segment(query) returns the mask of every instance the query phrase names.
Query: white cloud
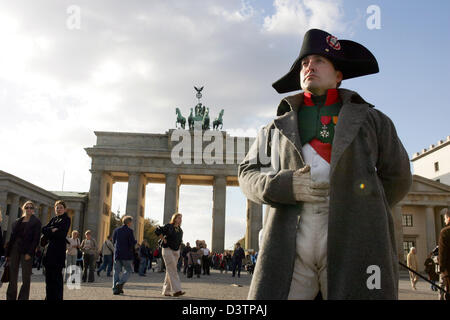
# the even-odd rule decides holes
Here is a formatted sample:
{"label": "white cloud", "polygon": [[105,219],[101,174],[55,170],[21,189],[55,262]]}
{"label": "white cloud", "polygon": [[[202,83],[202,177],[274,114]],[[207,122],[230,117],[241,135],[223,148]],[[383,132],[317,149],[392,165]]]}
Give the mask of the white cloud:
{"label": "white cloud", "polygon": [[237,23],[245,21],[253,17],[255,13],[255,9],[246,1],[242,1],[240,9],[230,11],[220,6],[214,6],[210,8],[210,12],[215,15],[223,17],[226,21],[231,22]]}
{"label": "white cloud", "polygon": [[263,28],[264,31],[272,34],[294,35],[303,34],[308,30],[312,28],[326,29],[330,32],[342,32],[345,28],[345,23],[343,19],[343,8],[342,1],[320,0],[274,0],[275,14],[265,17]]}
{"label": "white cloud", "polygon": [[[298,51],[299,29],[314,24],[325,25],[326,18],[335,30],[341,16],[332,14],[342,6],[326,1],[317,1],[323,6],[321,10],[312,1],[274,1],[275,13],[264,20],[264,10],[257,1],[240,0],[180,1],[76,1],[81,10],[81,29],[69,30],[66,25],[68,5],[63,2],[45,1],[29,10],[29,4],[23,0],[6,3],[0,15],[0,142],[1,148],[0,169],[20,177],[48,190],[61,190],[62,173],[65,172],[64,190],[89,192],[91,160],[83,149],[96,144],[94,131],[108,131],[162,133],[175,126],[175,107],[180,107],[184,117],[196,103],[194,85],[205,85],[202,101],[210,109],[212,118],[216,117],[221,109],[225,109],[223,129],[233,136],[256,136],[256,130],[274,117],[280,98],[271,87],[271,83],[288,70],[292,57]],[[187,240],[204,239],[211,242],[212,188],[182,187],[180,206],[185,216],[183,224]],[[227,188],[226,247],[245,235],[245,199],[239,188]],[[147,189],[146,215],[162,223],[164,199],[164,186],[150,184]],[[127,183],[116,183],[114,188],[112,209],[125,212]],[[286,41],[279,34],[286,34],[290,41]],[[304,16],[306,21],[299,24],[299,18]],[[193,206],[192,199],[200,199]]]}

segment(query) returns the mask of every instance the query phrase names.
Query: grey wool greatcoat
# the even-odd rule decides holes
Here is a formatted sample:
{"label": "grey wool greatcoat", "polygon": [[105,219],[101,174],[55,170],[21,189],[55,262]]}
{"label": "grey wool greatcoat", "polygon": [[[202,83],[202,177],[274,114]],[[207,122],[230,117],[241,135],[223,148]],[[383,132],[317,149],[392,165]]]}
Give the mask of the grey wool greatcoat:
{"label": "grey wool greatcoat", "polygon": [[[407,194],[412,182],[408,156],[390,119],[361,98],[356,92],[344,89],[338,89],[343,105],[335,128],[330,167],[330,201],[327,248],[328,299],[398,299],[398,258],[391,208]],[[295,258],[296,234],[302,203],[295,201],[292,184],[293,172],[304,166],[298,128],[298,111],[303,103],[303,92],[281,100],[276,117],[273,122],[260,130],[254,143],[239,168],[238,174],[240,187],[249,200],[270,205],[269,212],[264,225],[263,238],[248,297],[250,299],[287,299],[291,283]],[[379,289],[366,283],[376,284],[372,265],[379,267]]]}

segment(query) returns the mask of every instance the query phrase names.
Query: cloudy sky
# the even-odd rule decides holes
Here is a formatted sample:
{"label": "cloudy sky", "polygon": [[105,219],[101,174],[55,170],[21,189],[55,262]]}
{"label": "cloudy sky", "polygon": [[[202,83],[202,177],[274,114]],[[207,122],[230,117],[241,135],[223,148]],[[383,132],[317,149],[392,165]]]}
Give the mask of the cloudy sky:
{"label": "cloudy sky", "polygon": [[[204,85],[203,100],[214,118],[224,108],[224,129],[232,135],[254,135],[258,127],[267,123],[274,117],[277,104],[282,97],[270,85],[287,71],[298,54],[304,33],[311,28],[325,29],[340,38],[358,41],[370,49],[379,60],[380,74],[344,81],[342,87],[356,90],[368,101],[392,118],[410,156],[450,134],[448,122],[450,94],[448,76],[450,69],[448,57],[450,24],[447,15],[450,10],[449,1],[377,1],[355,0],[344,1],[310,0],[173,0],[125,1],[62,0],[46,1],[0,0],[0,169],[49,190],[61,190],[64,171],[64,191],[88,191],[90,182],[90,160],[83,148],[93,146],[96,140],[93,131],[163,133],[175,126],[174,108],[179,107],[185,115],[196,102],[193,85]],[[185,240],[211,239],[212,187],[181,186],[180,210],[184,215]],[[245,200],[239,188],[227,189],[226,248],[245,234]],[[149,184],[147,192],[146,216],[162,222],[164,185]],[[118,182],[114,187],[113,211],[124,211],[127,185]],[[380,15],[375,17],[369,5],[376,5]],[[201,199],[201,204],[194,207],[190,199]]]}

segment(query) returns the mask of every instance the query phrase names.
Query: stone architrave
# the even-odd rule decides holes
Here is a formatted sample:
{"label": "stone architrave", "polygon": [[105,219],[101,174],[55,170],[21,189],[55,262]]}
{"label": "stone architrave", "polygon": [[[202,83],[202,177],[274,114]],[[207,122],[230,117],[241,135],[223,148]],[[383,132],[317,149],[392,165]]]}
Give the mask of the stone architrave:
{"label": "stone architrave", "polygon": [[134,231],[137,242],[141,242],[143,238],[143,226],[145,207],[145,191],[146,181],[145,176],[138,172],[129,173],[128,188],[126,210],[126,215],[133,216],[133,221],[132,228]]}
{"label": "stone architrave", "polygon": [[164,203],[164,209],[163,224],[169,223],[171,218],[174,213],[178,212],[179,198],[179,193],[180,183],[178,175],[173,173],[167,173],[166,176],[165,192]]}
{"label": "stone architrave", "polygon": [[430,206],[426,206],[426,226],[427,254],[431,252],[436,246],[436,238],[435,223],[435,219],[434,208]]}
{"label": "stone architrave", "polygon": [[247,200],[247,222],[245,242],[245,249],[252,249],[259,252],[259,232],[262,228],[262,205],[254,202],[248,199]]}
{"label": "stone architrave", "polygon": [[221,175],[214,177],[213,192],[213,205],[212,228],[212,233],[211,250],[214,252],[223,252],[225,245],[225,220],[226,198],[226,177]]}
{"label": "stone architrave", "polygon": [[397,204],[392,211],[395,233],[395,237],[397,244],[397,253],[399,261],[403,262],[405,259],[403,250],[403,236],[402,215],[402,209],[401,205]]}

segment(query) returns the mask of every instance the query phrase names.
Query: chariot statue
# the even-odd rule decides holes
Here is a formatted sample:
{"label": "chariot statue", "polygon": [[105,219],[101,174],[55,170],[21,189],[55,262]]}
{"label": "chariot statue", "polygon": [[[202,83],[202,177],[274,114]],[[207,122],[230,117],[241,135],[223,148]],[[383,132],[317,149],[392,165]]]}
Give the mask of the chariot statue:
{"label": "chariot statue", "polygon": [[[205,86],[200,87],[194,86],[196,92],[196,97],[198,101],[194,108],[190,108],[190,113],[188,119],[188,124],[189,130],[194,130],[197,125],[203,130],[210,130],[210,112],[209,108],[204,105],[200,100],[202,97],[201,93]],[[223,126],[223,118],[224,110],[222,109],[219,114],[219,115],[213,122],[213,130],[221,130]],[[185,129],[186,118],[182,116],[180,109],[176,108],[177,119],[176,122],[176,128],[182,127],[181,128]]]}

